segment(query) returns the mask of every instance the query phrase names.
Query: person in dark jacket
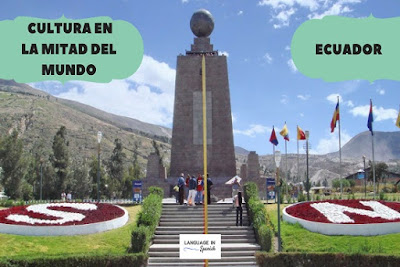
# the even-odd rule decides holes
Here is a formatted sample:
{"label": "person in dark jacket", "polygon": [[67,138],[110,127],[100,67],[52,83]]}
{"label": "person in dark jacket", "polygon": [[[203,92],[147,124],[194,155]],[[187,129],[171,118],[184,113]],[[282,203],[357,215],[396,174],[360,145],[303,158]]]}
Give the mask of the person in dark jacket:
{"label": "person in dark jacket", "polygon": [[184,201],[184,192],[185,182],[184,175],[185,174],[181,173],[180,178],[179,176],[177,184],[179,188],[179,204],[182,205],[183,205]]}
{"label": "person in dark jacket", "polygon": [[189,181],[189,192],[187,200],[187,205],[190,205],[195,206],[195,199],[196,193],[197,181],[194,175],[193,175]]}
{"label": "person in dark jacket", "polygon": [[240,219],[240,226],[243,226],[242,217],[242,192],[240,191],[238,191],[238,194],[234,197],[236,209],[236,226],[239,226],[239,217]]}
{"label": "person in dark jacket", "polygon": [[213,185],[213,183],[210,177],[209,178],[209,174],[207,174],[207,203],[210,204],[211,202],[211,197],[210,199],[211,193],[211,189]]}

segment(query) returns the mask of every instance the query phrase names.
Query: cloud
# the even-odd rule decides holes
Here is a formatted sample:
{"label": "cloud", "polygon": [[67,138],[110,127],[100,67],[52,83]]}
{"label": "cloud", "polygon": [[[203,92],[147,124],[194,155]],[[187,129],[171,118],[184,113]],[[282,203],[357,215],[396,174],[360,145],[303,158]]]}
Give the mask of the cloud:
{"label": "cloud", "polygon": [[339,101],[341,105],[343,105],[347,106],[351,108],[355,106],[351,100],[345,101],[344,101],[342,96],[341,95],[337,93],[334,93],[327,96],[326,99],[333,104],[337,104],[338,97],[339,97]]}
{"label": "cloud", "polygon": [[308,100],[310,97],[310,95],[303,95],[299,94],[301,95],[297,95],[297,99],[298,98],[304,101]]}
{"label": "cloud", "polygon": [[312,19],[321,18],[327,15],[337,15],[349,13],[353,12],[352,6],[366,0],[260,0],[258,3],[259,6],[265,6],[270,8],[271,12],[271,18],[270,22],[272,22],[275,29],[277,29],[289,26],[291,18],[296,14],[306,14],[307,18]]}
{"label": "cloud", "polygon": [[190,1],[188,0],[181,0],[182,3],[188,3]]}
{"label": "cloud", "polygon": [[264,134],[269,131],[271,131],[273,130],[269,127],[264,126],[259,124],[251,124],[249,129],[243,130],[238,130],[234,129],[233,132],[235,134],[246,135],[244,136],[254,137],[259,134]]}
{"label": "cloud", "polygon": [[219,56],[223,55],[227,57],[229,57],[229,53],[226,51],[218,51],[218,55],[221,55]]}
{"label": "cloud", "polygon": [[385,94],[385,90],[383,89],[377,89],[378,94],[380,95],[384,95]]}
{"label": "cloud", "polygon": [[[326,138],[322,138],[319,140],[317,145],[315,149],[311,149],[309,153],[316,154],[325,154],[339,151],[339,142],[338,131],[333,132],[335,133],[329,134]],[[342,146],[348,142],[351,138],[351,137],[345,130],[341,130],[341,144]],[[312,143],[312,133],[310,133],[310,139]]]}
{"label": "cloud", "polygon": [[[374,121],[379,121],[388,120],[392,119],[394,122],[397,118],[397,110],[393,109],[386,109],[382,107],[379,107],[373,106],[373,109]],[[354,117],[360,116],[363,117],[368,117],[369,113],[370,107],[369,105],[364,105],[362,106],[358,106],[351,109],[350,112]]]}
{"label": "cloud", "polygon": [[243,15],[243,11],[241,10],[240,11],[239,10],[237,14],[238,16]]}
{"label": "cloud", "polygon": [[289,26],[290,17],[295,14],[296,10],[297,9],[290,8],[292,9],[284,10],[280,11],[275,17],[273,18],[279,22],[277,23],[272,26],[276,29]]}
{"label": "cloud", "polygon": [[292,58],[288,60],[287,63],[287,64],[292,72],[295,73],[297,72],[297,68],[294,63]]}
{"label": "cloud", "polygon": [[288,105],[289,100],[287,95],[283,94],[284,95],[281,95],[280,103],[281,101],[281,103],[286,105],[287,103]]}
{"label": "cloud", "polygon": [[343,5],[343,1],[338,1],[338,2],[334,4],[326,10],[320,13],[318,12],[313,12],[313,13],[308,15],[308,18],[311,19],[320,19],[326,16],[331,15],[340,15],[345,13],[349,13],[353,11],[352,9],[351,9],[347,6]]}
{"label": "cloud", "polygon": [[269,53],[266,53],[263,58],[265,59],[265,60],[268,64],[272,64],[273,60],[273,59],[270,55]]}
{"label": "cloud", "polygon": [[290,51],[291,50],[290,46],[286,45],[285,48],[286,51]]}
{"label": "cloud", "polygon": [[[97,83],[77,81],[69,82],[63,85],[65,89],[60,93],[55,95],[59,97],[77,101],[100,109],[112,113],[137,119],[146,122],[161,125],[170,126],[172,122],[174,97],[175,77],[176,71],[163,62],[160,62],[149,56],[145,55],[141,65],[137,72],[130,77],[123,80],[114,80],[109,83]],[[39,88],[45,87],[47,82],[34,84]]]}
{"label": "cloud", "polygon": [[304,113],[300,113],[300,115],[299,113],[300,117],[304,117]]}
{"label": "cloud", "polygon": [[235,123],[237,121],[237,117],[233,114],[235,113],[231,113],[232,119],[232,123]]}

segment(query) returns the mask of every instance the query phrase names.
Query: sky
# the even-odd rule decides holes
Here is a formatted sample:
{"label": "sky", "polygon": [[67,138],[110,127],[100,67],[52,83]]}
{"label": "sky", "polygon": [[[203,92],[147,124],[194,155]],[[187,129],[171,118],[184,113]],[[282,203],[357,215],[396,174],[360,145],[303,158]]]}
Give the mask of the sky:
{"label": "sky", "polygon": [[[338,95],[340,98],[341,136],[342,146],[353,137],[366,130],[370,98],[374,106],[374,131],[398,131],[394,123],[399,111],[400,98],[399,81],[378,80],[371,83],[365,80],[355,80],[340,82],[325,82],[320,79],[309,78],[298,71],[292,60],[290,48],[293,34],[302,23],[311,19],[319,19],[327,15],[335,15],[362,18],[372,15],[377,18],[387,18],[400,16],[400,1],[396,0],[198,0],[161,0],[65,1],[3,0],[0,4],[0,20],[13,19],[19,16],[57,19],[63,15],[67,18],[76,19],[100,16],[108,16],[115,20],[126,20],[139,30],[144,42],[144,56],[141,66],[135,74],[123,80],[114,80],[106,84],[77,81],[62,83],[49,81],[30,84],[35,87],[60,97],[78,101],[112,113],[138,119],[145,122],[172,127],[176,61],[178,55],[190,49],[194,37],[189,24],[192,13],[201,8],[209,10],[214,18],[215,26],[210,38],[215,50],[227,56],[235,145],[261,154],[272,154],[272,145],[269,141],[273,125],[278,132],[287,123],[290,140],[287,144],[288,153],[296,153],[296,125],[310,132],[311,153],[322,154],[338,151],[338,128],[331,134],[330,125]],[[284,141],[277,131],[279,144],[276,149],[284,151],[285,147]],[[304,153],[302,141],[299,153]]]}

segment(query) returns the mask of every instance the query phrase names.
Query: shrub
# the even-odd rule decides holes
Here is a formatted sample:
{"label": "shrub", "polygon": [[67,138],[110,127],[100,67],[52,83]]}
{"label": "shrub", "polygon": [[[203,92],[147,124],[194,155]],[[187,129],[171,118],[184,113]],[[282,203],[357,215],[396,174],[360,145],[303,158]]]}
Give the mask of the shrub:
{"label": "shrub", "polygon": [[138,252],[142,252],[146,251],[149,244],[149,236],[150,238],[149,230],[147,227],[143,226],[139,226],[132,231],[131,238],[131,245],[130,252],[136,253]]}
{"label": "shrub", "polygon": [[164,190],[162,188],[154,186],[150,186],[148,190],[149,190],[149,194],[154,194],[159,195],[162,199],[164,196]]}
{"label": "shrub", "polygon": [[258,188],[256,184],[252,182],[249,182],[244,185],[245,198],[247,207],[249,214],[250,220],[252,221],[258,243],[260,244],[262,250],[267,251],[271,250],[272,237],[270,228],[272,225],[266,212],[264,204],[259,200],[258,193]]}
{"label": "shrub", "polygon": [[135,267],[144,266],[147,260],[147,256],[142,253],[136,253],[138,254],[118,255],[101,255],[79,256],[73,256],[69,255],[57,257],[42,257],[26,259],[0,259],[0,267],[7,267],[16,266],[29,267],[36,266],[47,267],[59,266],[72,267],[79,266],[92,267],[105,266],[109,267],[126,266],[131,266]]}
{"label": "shrub", "polygon": [[162,210],[162,203],[163,189],[156,187],[152,187],[151,192],[143,201],[142,209],[139,213],[137,223],[137,227],[132,231],[131,240],[131,247],[128,252],[141,252],[145,253],[148,249],[150,241],[153,236],[160,219]]}
{"label": "shrub", "polygon": [[306,197],[301,190],[298,195],[298,202],[302,202],[306,201]]}
{"label": "shrub", "polygon": [[263,251],[267,251],[267,252],[271,250],[272,241],[272,237],[271,230],[267,225],[263,224],[258,229],[258,231],[257,235],[259,238],[259,245],[261,246],[261,250]]}
{"label": "shrub", "polygon": [[379,199],[381,200],[385,200],[385,194],[382,190],[379,195]]}

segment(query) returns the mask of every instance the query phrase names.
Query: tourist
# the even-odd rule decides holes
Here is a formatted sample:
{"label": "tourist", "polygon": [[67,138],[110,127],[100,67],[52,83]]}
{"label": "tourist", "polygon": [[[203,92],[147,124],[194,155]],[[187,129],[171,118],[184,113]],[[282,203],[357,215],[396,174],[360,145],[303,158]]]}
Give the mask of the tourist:
{"label": "tourist", "polygon": [[184,188],[185,184],[184,175],[185,174],[181,173],[179,178],[178,179],[177,186],[178,184],[179,190],[179,203],[181,206],[184,202]]}
{"label": "tourist", "polygon": [[211,189],[213,185],[213,183],[210,177],[209,178],[209,174],[207,174],[207,203],[210,204],[211,202]]}
{"label": "tourist", "polygon": [[195,202],[196,192],[197,182],[195,176],[193,175],[189,181],[189,192],[187,200],[187,205],[190,205],[195,206]]}
{"label": "tourist", "polygon": [[71,190],[67,195],[67,202],[71,202],[72,200],[72,195]]}
{"label": "tourist", "polygon": [[66,194],[64,190],[61,194],[61,198],[62,202],[65,202],[66,198]]}
{"label": "tourist", "polygon": [[242,217],[242,192],[240,191],[239,190],[237,195],[235,195],[234,199],[236,210],[236,226],[239,226],[239,217],[240,219],[240,226],[243,226]]}
{"label": "tourist", "polygon": [[191,178],[190,174],[188,174],[185,181],[185,185],[184,198],[187,196],[188,196],[189,192],[189,181]]}
{"label": "tourist", "polygon": [[196,196],[196,200],[195,198],[196,204],[202,204],[203,202],[203,178],[199,173],[198,175],[197,181],[197,185],[196,192],[197,190]]}
{"label": "tourist", "polygon": [[[233,201],[235,197],[238,193],[240,187],[241,189],[241,185],[239,180],[237,179],[239,178],[235,178],[232,184],[232,197]],[[234,201],[233,202],[234,204]]]}

